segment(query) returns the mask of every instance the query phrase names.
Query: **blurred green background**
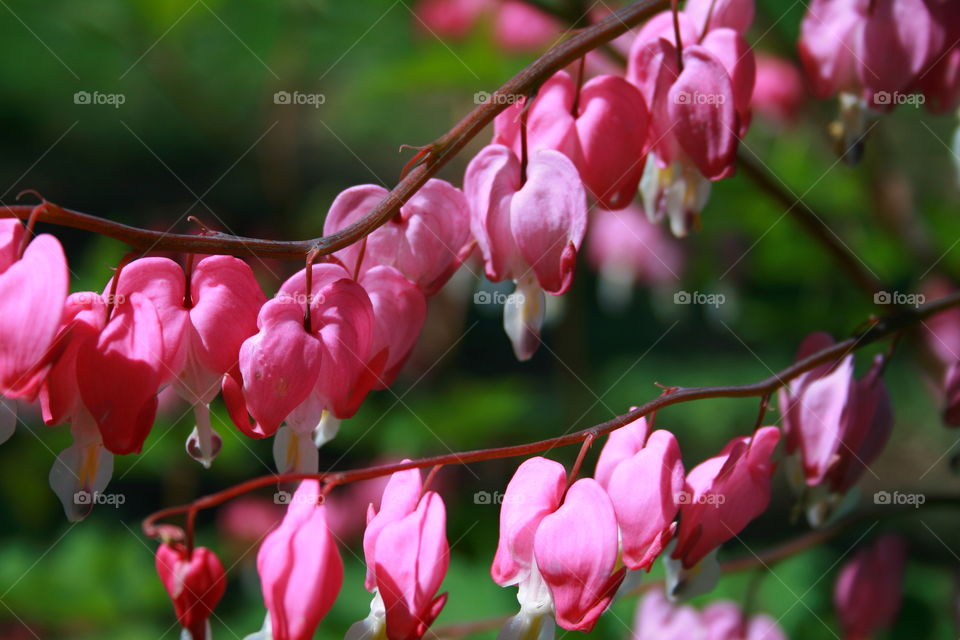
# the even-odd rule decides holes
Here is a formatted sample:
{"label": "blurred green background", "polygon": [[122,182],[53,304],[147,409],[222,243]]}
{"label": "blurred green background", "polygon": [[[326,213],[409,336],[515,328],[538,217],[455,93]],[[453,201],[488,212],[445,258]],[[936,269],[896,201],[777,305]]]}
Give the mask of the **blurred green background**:
{"label": "blurred green background", "polygon": [[[228,2],[224,0],[1,0],[0,5],[0,77],[5,97],[0,103],[0,201],[11,204],[19,190],[33,188],[61,205],[150,228],[197,231],[185,218],[193,214],[210,228],[275,239],[319,236],[326,207],[341,189],[367,181],[392,187],[411,152],[398,152],[400,144],[426,144],[474,107],[474,92],[494,89],[533,58],[496,49],[484,24],[463,40],[444,42],[419,28],[406,0],[300,0]],[[533,362],[516,364],[502,330],[499,311],[471,304],[476,283],[466,271],[431,303],[431,318],[411,365],[392,390],[374,393],[321,454],[321,466],[346,469],[381,460],[538,440],[605,420],[660,393],[654,382],[681,386],[750,383],[788,365],[801,338],[815,329],[846,336],[877,310],[785,212],[741,176],[717,184],[703,216],[703,229],[682,243],[686,264],[678,282],[638,289],[628,309],[608,314],[597,303],[597,277],[584,265]],[[118,459],[109,490],[127,497],[120,508],[100,507],[83,523],[68,525],[46,479],[53,457],[70,442],[67,428],[46,429],[27,407],[18,433],[0,449],[0,638],[155,639],[179,637],[172,610],[153,568],[154,543],[140,534],[140,520],[151,512],[271,471],[270,443],[249,441],[230,426],[218,400],[216,421],[225,447],[209,472],[183,454],[193,417],[182,404],[169,403],[140,456]],[[834,103],[808,104],[799,126],[784,130],[758,119],[744,145],[811,206],[881,280],[897,291],[916,292],[928,270],[960,274],[955,173],[947,144],[956,121],[906,107],[884,119],[869,138],[865,161],[855,169],[837,163],[825,131]],[[839,634],[831,600],[838,563],[860,537],[898,529],[910,538],[911,554],[903,611],[891,638],[954,638],[960,526],[957,511],[928,510],[855,527],[835,540],[773,568],[763,579],[754,605],[780,619],[790,638],[832,638]],[[515,590],[498,588],[487,576],[496,542],[497,508],[476,501],[475,493],[503,491],[516,459],[444,470],[438,481],[448,504],[453,561],[444,586],[451,596],[436,627],[514,613]],[[887,371],[898,421],[892,442],[862,484],[863,505],[878,490],[960,491],[954,464],[958,433],[941,427],[937,400],[914,352],[915,341],[905,340]],[[213,627],[217,638],[242,637],[260,627],[263,611],[254,564],[256,545],[237,528],[273,514],[268,491],[232,514],[201,514],[201,541],[219,550],[231,579]],[[749,432],[756,418],[757,400],[711,400],[668,408],[656,420],[678,435],[688,468],[716,452],[731,436]],[[125,249],[119,243],[67,229],[57,229],[69,252],[75,289],[100,289]],[[368,612],[357,533],[344,533],[344,589],[318,636],[335,639]],[[793,500],[780,475],[772,508],[722,551],[725,558],[756,552],[807,530],[789,521]],[[759,49],[792,57],[803,5],[764,0],[750,38]],[[594,637],[628,638],[636,599],[628,597],[600,621]],[[264,289],[271,293],[299,264],[253,260]],[[671,304],[676,290],[724,293],[728,302],[717,309]],[[697,605],[719,596],[744,601],[752,575],[731,575]],[[324,94],[322,106],[274,104],[276,91]],[[123,94],[123,105],[75,104],[74,93]],[[361,521],[367,498],[344,490],[340,506]],[[440,173],[459,186],[469,150]],[[568,448],[548,454],[569,463],[577,451]],[[858,370],[865,370],[872,350],[858,355]]]}

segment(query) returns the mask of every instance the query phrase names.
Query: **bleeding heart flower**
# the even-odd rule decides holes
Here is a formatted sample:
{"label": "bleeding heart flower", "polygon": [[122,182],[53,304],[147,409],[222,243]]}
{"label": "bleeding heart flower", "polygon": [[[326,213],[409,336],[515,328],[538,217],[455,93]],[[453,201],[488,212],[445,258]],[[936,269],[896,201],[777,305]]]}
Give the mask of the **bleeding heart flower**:
{"label": "bleeding heart flower", "polygon": [[858,551],[840,570],[834,589],[834,603],[839,615],[845,638],[856,640],[873,637],[877,632],[892,625],[898,615],[902,600],[902,585],[907,557],[907,548],[903,540],[891,533],[880,538],[873,544]]}
{"label": "bleeding heart flower", "polygon": [[730,441],[718,455],[693,468],[687,475],[683,503],[680,508],[680,521],[677,545],[672,554],[672,558],[681,560],[684,569],[691,569],[710,552],[738,534],[751,521],[766,509],[770,499],[771,478],[776,466],[772,459],[773,452],[780,438],[778,427],[761,427],[751,436],[737,437]]}
{"label": "bleeding heart flower", "polygon": [[684,488],[684,471],[679,446],[673,434],[660,429],[647,436],[648,428],[644,417],[632,423],[611,433],[598,461],[596,474],[597,480],[606,491],[614,508],[620,533],[622,561],[631,570],[643,569],[649,571],[654,561],[672,538],[676,527],[674,520],[678,511],[678,500]]}
{"label": "bleeding heart flower", "polygon": [[[377,265],[392,266],[424,290],[425,295],[432,295],[442,287],[468,256],[472,248],[469,238],[469,212],[463,192],[443,180],[429,179],[401,208],[396,216],[370,234],[365,240],[340,250],[334,254],[351,273],[359,274]],[[344,190],[333,202],[324,223],[324,235],[340,231],[366,214],[388,195],[388,190],[376,185],[363,185]],[[357,260],[362,260],[361,265],[357,267]]]}
{"label": "bleeding heart flower", "polygon": [[65,255],[60,244],[53,236],[42,234],[33,239],[20,254],[24,241],[24,227],[17,219],[0,219],[0,318],[0,344],[4,344],[0,356],[0,394],[9,398],[34,400],[49,366],[50,350],[59,328],[68,286],[68,273]]}
{"label": "bleeding heart flower", "polygon": [[596,210],[592,212],[587,239],[587,259],[600,276],[598,295],[603,306],[612,311],[625,311],[630,301],[635,285],[658,286],[678,281],[683,265],[683,254],[666,232],[647,220],[641,208],[632,206],[620,211]]}
{"label": "bleeding heart flower", "polygon": [[759,55],[756,61],[756,80],[751,101],[752,108],[773,123],[783,126],[795,124],[806,93],[803,79],[797,66],[785,59],[769,55]]}
{"label": "bleeding heart flower", "polygon": [[372,350],[374,354],[386,349],[389,355],[383,373],[375,388],[385,388],[392,384],[400,370],[408,358],[419,336],[426,318],[427,307],[426,298],[419,288],[394,268],[386,266],[376,266],[364,272],[359,281],[366,291],[372,304],[376,323]]}
{"label": "bleeding heart flower", "polygon": [[587,217],[586,196],[576,168],[565,155],[551,149],[533,151],[526,172],[526,182],[522,179],[520,162],[510,149],[502,145],[489,145],[471,160],[464,179],[465,191],[470,205],[472,230],[483,255],[487,275],[493,282],[511,278],[517,285],[517,294],[508,299],[504,321],[518,359],[525,360],[531,358],[539,343],[539,333],[543,321],[544,291],[557,295],[564,293],[571,285],[576,257],[585,232]]}
{"label": "bleeding heart flower", "polygon": [[[544,83],[529,110],[527,132],[530,149],[553,149],[563,152],[573,162],[592,197],[606,209],[620,209],[629,205],[635,195],[644,167],[644,158],[649,134],[648,113],[642,96],[636,88],[619,76],[609,75],[598,76],[585,83],[577,97],[577,89],[569,74],[560,70]],[[520,115],[525,104],[518,102],[496,116],[494,142],[510,146],[516,155],[521,153]]]}
{"label": "bleeding heart flower", "polygon": [[261,546],[257,556],[257,565],[265,604],[268,614],[264,629],[246,640],[312,640],[320,623],[332,606],[342,586],[343,564],[326,521],[326,513],[318,482],[314,480],[304,480],[291,498],[286,514],[279,527],[268,535]]}
{"label": "bleeding heart flower", "polygon": [[257,332],[257,316],[265,298],[248,264],[232,256],[211,256],[201,260],[191,274],[189,304],[183,300],[188,319],[185,329],[184,341],[186,351],[183,368],[177,377],[174,385],[179,395],[192,404],[197,424],[185,444],[190,455],[208,467],[220,449],[221,438],[211,426],[209,405],[219,391],[222,376],[237,368],[240,349],[243,341]]}
{"label": "bleeding heart flower", "polygon": [[[796,454],[802,467],[804,485],[801,490],[806,496],[808,518],[814,526],[822,525],[846,492],[854,485],[885,446],[893,426],[889,396],[881,377],[882,359],[878,360],[863,379],[855,380],[853,376],[853,356],[849,355],[837,363],[827,363],[801,375],[780,391],[779,400],[783,421],[787,452]],[[798,361],[835,343],[828,334],[814,333],[801,344],[797,357]]]}
{"label": "bleeding heart flower", "polygon": [[708,640],[787,640],[787,637],[776,620],[767,615],[761,614],[748,617],[742,609],[736,603],[729,601],[715,601],[706,606],[702,612],[701,617],[706,629]]}
{"label": "bleeding heart flower", "polygon": [[625,575],[625,568],[615,572],[618,556],[617,521],[613,505],[601,486],[593,479],[585,478],[577,481],[568,490],[563,503],[556,511],[544,517],[537,529],[534,540],[536,563],[553,599],[557,624],[565,629],[589,632],[610,603]]}
{"label": "bleeding heart flower", "polygon": [[211,637],[209,625],[209,617],[224,594],[226,587],[225,571],[218,557],[210,550],[204,547],[196,547],[190,552],[183,545],[163,543],[158,549],[156,556],[156,568],[163,584],[173,603],[177,618],[189,640],[207,640]]}
{"label": "bleeding heart flower", "polygon": [[683,12],[696,26],[698,34],[702,37],[710,31],[722,28],[731,28],[742,35],[748,30],[752,23],[755,15],[755,5],[754,0],[687,0]]}
{"label": "bleeding heart flower", "polygon": [[371,504],[368,513],[368,526],[364,536],[364,550],[367,567],[366,587],[374,594],[369,617],[351,626],[346,636],[347,640],[372,640],[385,637],[391,640],[420,640],[445,605],[447,594],[435,596],[445,576],[449,562],[449,548],[445,533],[446,514],[443,501],[436,492],[428,491],[423,494],[419,470],[412,469],[393,474],[384,490],[380,512],[375,512]]}

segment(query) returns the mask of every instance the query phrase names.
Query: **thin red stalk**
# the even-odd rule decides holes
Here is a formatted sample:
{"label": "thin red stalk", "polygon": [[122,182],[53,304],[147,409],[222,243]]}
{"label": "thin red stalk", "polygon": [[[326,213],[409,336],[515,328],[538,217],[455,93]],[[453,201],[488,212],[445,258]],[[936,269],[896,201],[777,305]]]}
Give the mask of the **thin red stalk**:
{"label": "thin red stalk", "polygon": [[671,0],[671,7],[673,19],[673,25],[675,34],[677,63],[679,72],[683,70],[683,46],[679,21],[679,15],[678,0]]}
{"label": "thin red stalk", "polygon": [[[479,105],[449,131],[428,146],[429,152],[372,211],[356,222],[331,235],[300,241],[281,241],[242,237],[220,233],[205,235],[171,234],[129,226],[48,203],[38,220],[43,222],[78,228],[116,239],[140,250],[172,251],[193,253],[286,258],[303,258],[313,248],[320,255],[328,254],[350,245],[369,234],[396,214],[401,206],[487,126],[509,104],[511,96],[530,95],[552,75],[587,53],[610,41],[651,16],[666,5],[666,0],[638,0],[592,25],[580,30],[542,55],[499,88],[487,101]],[[27,205],[11,205],[0,209],[0,217],[28,218],[32,206]]]}
{"label": "thin red stalk", "polygon": [[581,443],[590,438],[598,438],[664,407],[691,401],[713,398],[737,398],[770,396],[785,384],[805,372],[829,362],[836,362],[849,354],[881,339],[915,325],[927,318],[960,304],[960,291],[915,308],[887,317],[878,319],[868,328],[854,336],[821,350],[767,378],[748,385],[677,388],[619,416],[583,430],[544,440],[523,444],[453,453],[339,472],[280,474],[257,477],[216,493],[198,499],[188,504],[167,508],[154,513],[145,519],[142,526],[146,535],[153,538],[160,534],[157,522],[171,517],[214,507],[239,495],[280,482],[289,482],[307,479],[316,479],[338,485],[385,476],[403,470],[441,465],[451,465],[532,455],[563,446]]}

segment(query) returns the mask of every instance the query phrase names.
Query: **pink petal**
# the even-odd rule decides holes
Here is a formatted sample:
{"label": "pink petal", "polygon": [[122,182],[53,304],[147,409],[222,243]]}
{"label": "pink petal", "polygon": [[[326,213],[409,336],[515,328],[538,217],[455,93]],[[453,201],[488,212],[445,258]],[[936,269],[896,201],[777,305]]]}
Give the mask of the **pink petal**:
{"label": "pink petal", "polygon": [[566,483],[566,473],[562,464],[540,457],[534,457],[523,462],[517,469],[507,487],[501,504],[499,538],[497,550],[491,569],[492,578],[498,585],[507,586],[520,582],[532,566],[534,549],[534,536],[543,518],[557,509],[560,505]]}
{"label": "pink petal", "polygon": [[697,32],[708,37],[710,32],[722,28],[730,28],[741,34],[745,33],[752,24],[755,14],[755,5],[754,0],[687,0],[683,11],[696,26]]}
{"label": "pink petal", "polygon": [[422,488],[420,470],[410,469],[392,474],[383,492],[380,512],[375,512],[370,504],[368,512],[368,521],[363,540],[364,553],[367,563],[366,588],[371,592],[376,586],[375,572],[377,539],[387,525],[401,520],[416,510]]}
{"label": "pink petal", "polygon": [[627,460],[643,449],[649,434],[649,426],[645,417],[641,417],[609,434],[606,442],[599,455],[594,475],[595,479],[605,488],[609,487],[610,478],[618,465]]}
{"label": "pink petal", "polygon": [[534,545],[537,564],[553,598],[557,624],[565,629],[589,632],[610,602],[625,574],[624,569],[614,574],[618,553],[617,524],[613,506],[601,486],[594,479],[584,478],[574,483],[568,491],[563,504],[557,511],[544,517],[536,531]]}
{"label": "pink petal", "polygon": [[550,150],[540,150],[532,153],[527,170],[527,180],[510,202],[510,224],[520,252],[544,290],[555,295],[564,293],[572,282],[576,253],[582,243],[587,223],[587,208],[585,192],[577,170],[571,161],[561,153]]}
{"label": "pink petal", "polygon": [[427,306],[425,297],[421,290],[394,268],[385,266],[377,266],[365,272],[360,281],[371,301],[376,322],[372,352],[376,353],[387,348],[389,355],[380,387],[385,388],[391,384],[408,358],[419,336],[426,318]]}
{"label": "pink petal", "polygon": [[511,227],[510,208],[511,199],[520,187],[520,161],[508,147],[501,145],[487,145],[471,159],[464,177],[464,189],[471,212],[471,230],[483,255],[487,277],[496,282],[510,277],[517,268],[517,263],[522,262]]}
{"label": "pink petal", "polygon": [[732,169],[737,145],[737,119],[733,89],[729,76],[721,63],[702,46],[689,46],[683,52],[684,68],[668,95],[667,111],[675,125],[673,132],[680,145],[705,177],[714,180],[727,176]]}

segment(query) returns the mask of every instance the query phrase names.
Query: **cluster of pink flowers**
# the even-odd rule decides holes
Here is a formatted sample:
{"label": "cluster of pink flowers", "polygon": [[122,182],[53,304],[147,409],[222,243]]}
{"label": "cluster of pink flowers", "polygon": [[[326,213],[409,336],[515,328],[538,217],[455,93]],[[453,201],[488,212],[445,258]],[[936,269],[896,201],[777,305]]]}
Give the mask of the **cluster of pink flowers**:
{"label": "cluster of pink flowers", "polygon": [[842,145],[841,151],[856,160],[866,131],[869,113],[887,113],[899,105],[923,105],[934,113],[946,112],[960,107],[960,7],[954,2],[938,0],[815,0],[809,4],[801,28],[799,51],[810,87],[815,97],[824,98],[839,94],[841,115],[835,132]]}
{"label": "cluster of pink flowers", "polygon": [[711,575],[716,579],[714,552],[766,509],[770,498],[770,482],[776,466],[771,457],[781,434],[776,427],[761,427],[752,436],[735,438],[715,457],[708,459],[685,474],[677,441],[668,430],[651,430],[644,417],[612,433],[598,459],[594,478],[580,478],[570,485],[563,465],[537,456],[521,464],[503,495],[498,549],[490,573],[500,586],[518,585],[520,612],[507,623],[500,638],[552,637],[553,622],[567,630],[590,631],[624,584],[632,585],[641,572],[648,572],[659,555],[668,552],[669,590],[675,597],[712,589]]}
{"label": "cluster of pink flowers", "polygon": [[467,36],[475,26],[485,18],[491,22],[493,41],[502,49],[509,52],[520,53],[538,50],[558,40],[561,35],[561,29],[558,21],[543,11],[522,0],[419,0],[413,8],[414,26],[432,36],[444,39],[459,40]]}
{"label": "cluster of pink flowers", "polygon": [[714,601],[700,612],[691,606],[673,604],[659,591],[651,591],[642,598],[636,613],[632,640],[786,640],[786,635],[775,620],[764,614],[757,614],[749,617],[732,601]]}

